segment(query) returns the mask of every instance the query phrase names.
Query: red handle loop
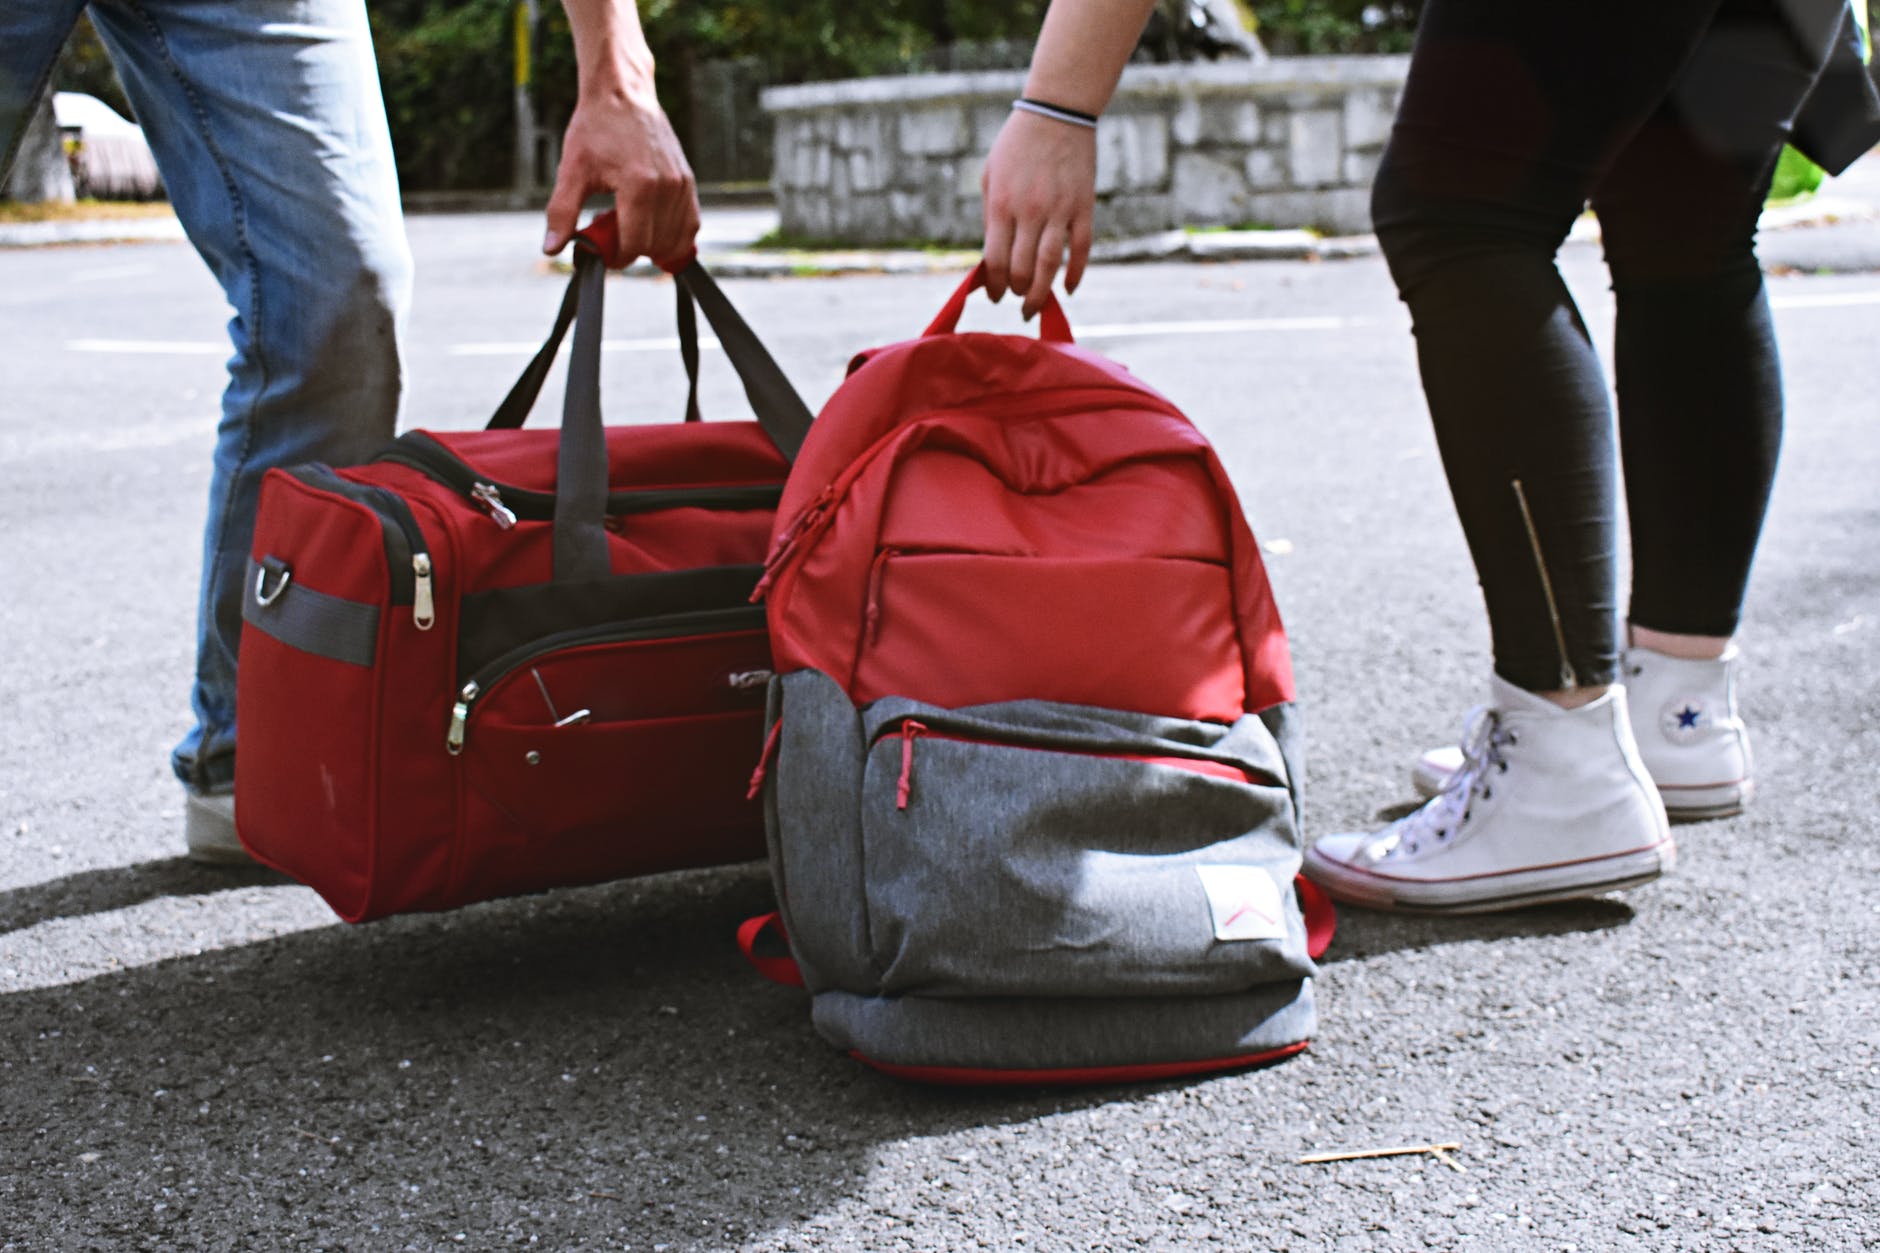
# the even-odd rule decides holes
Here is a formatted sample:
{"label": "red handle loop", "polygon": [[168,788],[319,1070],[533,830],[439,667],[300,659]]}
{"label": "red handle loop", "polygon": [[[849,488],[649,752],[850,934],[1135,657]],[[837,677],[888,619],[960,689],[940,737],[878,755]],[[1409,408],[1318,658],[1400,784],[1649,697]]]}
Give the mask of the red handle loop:
{"label": "red handle loop", "polygon": [[[954,333],[969,296],[986,285],[987,273],[983,259],[961,284],[925,331],[923,338]],[[1074,342],[1069,323],[1054,293],[1049,293],[1040,312],[1040,338],[1047,342],[1068,344]]]}
{"label": "red handle loop", "polygon": [[1321,956],[1329,947],[1335,935],[1337,922],[1336,910],[1330,898],[1320,887],[1301,875],[1294,880],[1301,907],[1306,930],[1308,955],[1315,959]]}
{"label": "red handle loop", "polygon": [[[787,954],[787,938],[778,912],[772,912],[747,919],[739,928],[737,937],[740,950],[748,961],[761,976],[782,986],[805,987],[804,979],[794,958]],[[777,939],[786,945],[786,956],[761,955],[756,951],[759,941],[773,928]]]}
{"label": "red handle loop", "polygon": [[[600,257],[609,268],[624,268],[637,257],[622,257],[620,253],[618,220],[615,211],[610,210],[598,215],[574,237],[576,247]],[[681,260],[669,263],[661,263],[660,268],[675,275],[686,268],[698,255],[694,249]]]}

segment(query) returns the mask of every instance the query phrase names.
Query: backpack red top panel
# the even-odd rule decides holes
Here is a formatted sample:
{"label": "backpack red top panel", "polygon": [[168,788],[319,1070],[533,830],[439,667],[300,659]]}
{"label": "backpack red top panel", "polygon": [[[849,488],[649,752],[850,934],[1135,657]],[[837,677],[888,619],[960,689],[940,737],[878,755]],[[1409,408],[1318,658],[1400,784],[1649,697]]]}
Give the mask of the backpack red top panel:
{"label": "backpack red top panel", "polygon": [[858,705],[895,694],[955,707],[1008,700],[1040,699],[1224,722],[1294,699],[1289,653],[1259,552],[1226,474],[1206,440],[1172,404],[1113,362],[1073,346],[1060,311],[1047,310],[1045,339],[951,331],[975,273],[925,336],[863,355],[814,423],[785,490],[765,583],[777,670],[818,669],[838,680]]}

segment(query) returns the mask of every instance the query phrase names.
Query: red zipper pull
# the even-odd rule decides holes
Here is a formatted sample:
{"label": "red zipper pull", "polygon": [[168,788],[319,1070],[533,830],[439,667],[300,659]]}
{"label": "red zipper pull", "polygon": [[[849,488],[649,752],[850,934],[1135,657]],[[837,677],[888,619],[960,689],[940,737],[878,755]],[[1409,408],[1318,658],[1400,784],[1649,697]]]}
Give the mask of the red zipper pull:
{"label": "red zipper pull", "polygon": [[832,485],[827,487],[805,507],[778,538],[767,560],[761,577],[749,599],[751,603],[758,603],[763,599],[777,576],[794,555],[800,543],[819,522],[827,509],[834,489]]}
{"label": "red zipper pull", "polygon": [[747,793],[747,801],[757,799],[763,788],[769,767],[773,762],[780,745],[781,717],[771,724],[758,763],[752,775]]}
{"label": "red zipper pull", "polygon": [[901,729],[902,747],[902,764],[896,792],[896,805],[898,810],[906,810],[909,806],[911,795],[912,772],[914,757],[914,743],[917,737],[928,730],[925,724],[910,719],[903,722]]}
{"label": "red zipper pull", "polygon": [[878,640],[881,614],[881,591],[886,566],[890,558],[897,554],[895,549],[884,549],[879,551],[872,564],[868,583],[864,627],[864,639],[871,644]]}

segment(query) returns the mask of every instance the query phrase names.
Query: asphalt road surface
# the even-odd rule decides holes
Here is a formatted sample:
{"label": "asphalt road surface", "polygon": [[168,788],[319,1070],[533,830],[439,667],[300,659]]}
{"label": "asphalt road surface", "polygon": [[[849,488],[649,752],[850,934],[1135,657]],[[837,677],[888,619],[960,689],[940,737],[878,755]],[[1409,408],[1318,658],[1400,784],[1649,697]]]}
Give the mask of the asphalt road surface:
{"label": "asphalt road surface", "polygon": [[[1880,273],[1870,226],[1770,240],[1790,399],[1788,443],[1742,641],[1761,793],[1747,817],[1680,828],[1679,873],[1632,895],[1465,921],[1348,913],[1323,967],[1321,1032],[1309,1054],[1269,1070],[1196,1082],[1055,1092],[930,1091],[877,1077],[818,1042],[803,998],[744,969],[731,933],[769,898],[761,867],[675,875],[347,928],[308,891],[258,872],[200,870],[181,860],[181,806],[166,754],[185,726],[195,573],[227,313],[195,255],[179,244],[0,253],[0,1249],[724,1249],[1857,1250],[1880,1242],[1880,768]],[[1293,640],[1311,737],[1307,819],[1314,834],[1370,823],[1406,801],[1414,752],[1449,735],[1487,682],[1486,629],[1415,381],[1412,340],[1379,261],[1100,268],[1070,306],[1075,326],[1184,406],[1220,446],[1263,542]],[[487,416],[547,325],[562,283],[533,260],[533,217],[414,219],[419,275],[406,425],[471,427]],[[919,332],[953,278],[744,281],[726,287],[814,405],[856,349]],[[610,285],[606,395],[611,420],[677,420],[683,400],[664,283],[621,279]],[[1610,303],[1596,249],[1573,247],[1563,263],[1599,340],[1610,339]],[[1307,1152],[1457,1141],[1455,1154],[1302,1166]],[[706,415],[742,416],[736,384],[718,360],[705,391]],[[978,308],[972,326],[1016,328],[1015,313]]]}

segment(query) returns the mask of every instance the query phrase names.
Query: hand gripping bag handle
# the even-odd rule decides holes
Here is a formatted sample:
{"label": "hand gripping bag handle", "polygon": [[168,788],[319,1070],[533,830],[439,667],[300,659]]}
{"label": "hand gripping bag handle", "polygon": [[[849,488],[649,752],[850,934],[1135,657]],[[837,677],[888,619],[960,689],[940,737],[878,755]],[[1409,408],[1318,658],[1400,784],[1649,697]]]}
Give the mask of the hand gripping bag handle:
{"label": "hand gripping bag handle", "polygon": [[[574,330],[557,465],[553,578],[558,582],[605,578],[612,574],[605,528],[608,461],[599,390],[606,259],[614,254],[616,229],[612,214],[605,214],[578,235],[574,274],[547,343],[530,363],[489,425],[491,430],[520,427],[571,324]],[[681,352],[691,383],[687,420],[696,420],[697,332],[693,303],[701,307],[741,379],[757,420],[786,459],[795,459],[813,417],[775,362],[694,256],[674,275],[680,288],[678,321]]]}
{"label": "hand gripping bag handle", "polygon": [[[985,287],[987,279],[986,267],[983,259],[961,284],[924,332],[922,338],[954,333],[967,300],[973,292]],[[1068,344],[1074,342],[1068,320],[1054,293],[1048,293],[1040,314],[1040,338],[1047,342]]]}

